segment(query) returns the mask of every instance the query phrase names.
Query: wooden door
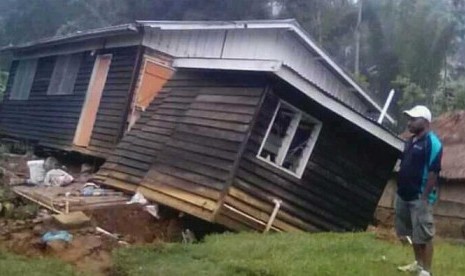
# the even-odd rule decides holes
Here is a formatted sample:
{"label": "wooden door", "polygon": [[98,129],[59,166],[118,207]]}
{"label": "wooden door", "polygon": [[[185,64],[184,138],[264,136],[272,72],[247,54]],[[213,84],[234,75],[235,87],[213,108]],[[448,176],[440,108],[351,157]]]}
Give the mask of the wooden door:
{"label": "wooden door", "polygon": [[88,88],[84,104],[81,113],[79,122],[75,134],[73,145],[84,147],[88,146],[90,141],[98,110],[103,91],[106,81],[111,62],[112,54],[102,55],[97,56]]}
{"label": "wooden door", "polygon": [[147,60],[145,63],[144,70],[136,100],[136,106],[144,110],[147,108],[152,101],[158,94],[161,89],[173,73],[172,69],[163,66],[151,61]]}
{"label": "wooden door", "polygon": [[127,129],[129,132],[136,122],[140,117],[142,112],[146,110],[146,109],[158,94],[168,80],[170,79],[174,72],[172,68],[167,67],[154,61],[145,58],[143,69],[139,77],[140,78],[136,92],[133,102],[128,120],[128,127]]}

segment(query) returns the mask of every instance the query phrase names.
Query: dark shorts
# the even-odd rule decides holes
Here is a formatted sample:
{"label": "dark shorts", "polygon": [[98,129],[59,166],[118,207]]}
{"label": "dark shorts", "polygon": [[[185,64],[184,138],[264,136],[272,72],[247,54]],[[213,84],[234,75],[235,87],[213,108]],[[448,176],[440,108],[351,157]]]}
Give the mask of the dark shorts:
{"label": "dark shorts", "polygon": [[414,244],[424,244],[429,242],[433,237],[435,233],[435,229],[433,219],[433,214],[432,205],[427,203],[424,201],[419,199],[410,201],[404,201],[398,195],[396,198],[395,210],[396,214],[395,224],[396,230],[398,236],[410,236]]}

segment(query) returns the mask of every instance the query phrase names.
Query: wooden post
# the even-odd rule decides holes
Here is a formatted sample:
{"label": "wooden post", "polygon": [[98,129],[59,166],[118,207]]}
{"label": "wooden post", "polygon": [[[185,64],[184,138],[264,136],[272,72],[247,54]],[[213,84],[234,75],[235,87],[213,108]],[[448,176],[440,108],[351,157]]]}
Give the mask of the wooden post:
{"label": "wooden post", "polygon": [[280,208],[282,201],[283,200],[277,199],[273,199],[273,201],[275,204],[274,210],[273,211],[271,215],[264,231],[264,233],[265,233],[269,232]]}

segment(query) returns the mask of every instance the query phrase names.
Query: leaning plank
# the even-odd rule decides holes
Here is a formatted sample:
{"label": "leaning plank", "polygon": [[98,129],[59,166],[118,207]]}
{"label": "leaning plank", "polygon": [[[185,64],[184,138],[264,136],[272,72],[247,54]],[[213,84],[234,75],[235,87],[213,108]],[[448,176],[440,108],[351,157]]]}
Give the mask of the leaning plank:
{"label": "leaning plank", "polygon": [[[253,229],[257,230],[258,231],[262,231],[266,228],[266,223],[251,216],[227,204],[223,204],[221,211],[221,214],[225,215],[236,220],[243,222],[243,223],[248,225]],[[278,232],[282,232],[282,229],[277,228],[275,225],[270,228],[274,231]]]}
{"label": "leaning plank", "polygon": [[[231,187],[229,191],[228,196],[236,199],[240,201],[244,202],[257,209],[269,213],[271,213],[274,206],[273,206],[262,201],[249,195],[241,190],[234,187]],[[279,210],[277,218],[281,220],[285,223],[290,225],[294,225],[294,228],[300,229],[304,229],[307,231],[315,232],[320,230],[318,228],[303,221],[293,216],[282,210]]]}
{"label": "leaning plank", "polygon": [[150,186],[155,185],[158,183],[163,183],[168,184],[176,188],[189,192],[193,193],[200,196],[208,198],[213,200],[217,200],[220,196],[220,192],[218,190],[209,188],[205,185],[200,185],[192,181],[183,179],[162,173],[153,168],[148,172],[148,173],[143,182]]}
{"label": "leaning plank", "polygon": [[[237,200],[230,196],[226,196],[225,203],[257,219],[266,223],[269,221],[271,214],[272,210],[269,212],[265,212],[261,210],[254,208],[250,205],[241,201]],[[278,218],[276,218],[272,225],[287,232],[302,232],[302,230],[297,227],[291,225],[282,221]],[[279,210],[278,213],[285,213],[281,210]]]}
{"label": "leaning plank", "polygon": [[194,194],[175,187],[170,185],[158,182],[152,181],[148,181],[144,180],[141,184],[141,186],[145,187],[153,191],[157,191],[158,192],[177,199],[207,210],[212,211],[216,208],[216,202],[210,199],[200,196]]}
{"label": "leaning plank", "polygon": [[200,208],[187,202],[181,200],[150,189],[140,186],[136,191],[141,193],[148,199],[170,207],[178,210],[195,216],[208,221],[212,221],[212,212],[203,208]]}
{"label": "leaning plank", "polygon": [[132,192],[132,193],[136,192],[138,186],[129,184],[126,182],[111,178],[106,178],[104,182],[102,184],[110,186],[128,192]]}
{"label": "leaning plank", "polygon": [[227,216],[221,213],[216,217],[216,218],[215,222],[219,224],[223,225],[228,228],[232,230],[239,231],[237,232],[251,231],[252,229],[242,222],[238,221]]}
{"label": "leaning plank", "polygon": [[225,103],[238,104],[251,105],[255,106],[258,103],[259,99],[258,97],[236,96],[229,96],[207,95],[199,95],[196,99],[196,101],[201,102]]}

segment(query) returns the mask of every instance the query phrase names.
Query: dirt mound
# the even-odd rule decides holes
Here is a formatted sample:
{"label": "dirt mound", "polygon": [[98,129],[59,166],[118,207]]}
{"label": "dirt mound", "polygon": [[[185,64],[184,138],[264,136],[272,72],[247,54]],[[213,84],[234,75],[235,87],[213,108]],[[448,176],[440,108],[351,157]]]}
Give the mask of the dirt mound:
{"label": "dirt mound", "polygon": [[[144,207],[138,204],[130,205],[116,206],[109,208],[102,208],[85,211],[88,216],[91,217],[95,224],[109,232],[119,235],[124,240],[130,243],[150,243],[156,241],[176,241],[176,236],[180,236],[182,231],[181,222],[174,212],[162,209],[160,215],[161,219],[157,219],[142,208]],[[178,225],[178,227],[173,227],[173,225]]]}
{"label": "dirt mound", "polygon": [[110,275],[112,264],[111,259],[112,251],[116,248],[128,245],[95,230],[97,226],[120,237],[120,241],[124,241],[130,244],[138,244],[165,241],[179,241],[182,229],[181,222],[176,213],[163,210],[161,219],[157,219],[144,210],[141,205],[128,205],[115,208],[104,208],[88,211],[87,215],[91,217],[91,225],[83,228],[67,230],[73,237],[70,242],[56,241],[45,244],[41,239],[42,235],[48,231],[63,230],[50,218],[45,220],[31,219],[24,220],[0,219],[0,246],[14,253],[30,257],[52,257],[60,259],[75,266],[78,270],[90,275]]}

